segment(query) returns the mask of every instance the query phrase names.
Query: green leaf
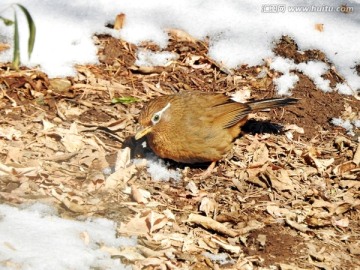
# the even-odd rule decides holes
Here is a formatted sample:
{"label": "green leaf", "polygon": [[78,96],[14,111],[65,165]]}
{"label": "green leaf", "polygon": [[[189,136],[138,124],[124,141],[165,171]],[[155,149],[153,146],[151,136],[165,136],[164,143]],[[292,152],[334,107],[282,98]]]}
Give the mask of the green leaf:
{"label": "green leaf", "polygon": [[0,20],[2,20],[6,26],[10,26],[14,24],[14,21],[11,20],[3,17],[1,16],[0,15]]}
{"label": "green leaf", "polygon": [[42,105],[42,106],[46,104],[44,98],[44,96],[42,96],[40,97],[35,100],[36,104],[41,105]]}
{"label": "green leaf", "polygon": [[36,27],[34,22],[30,14],[27,9],[23,6],[19,4],[16,4],[23,12],[25,15],[28,23],[29,29],[28,48],[28,56],[30,60],[30,58],[34,47],[36,32]]}
{"label": "green leaf", "polygon": [[139,101],[139,99],[138,98],[130,97],[121,97],[119,98],[112,98],[111,102],[114,104],[118,103],[127,104],[133,103]]}
{"label": "green leaf", "polygon": [[19,68],[20,60],[20,56],[19,39],[19,34],[17,16],[16,11],[14,11],[14,48],[12,64],[14,68],[14,69],[18,70]]}

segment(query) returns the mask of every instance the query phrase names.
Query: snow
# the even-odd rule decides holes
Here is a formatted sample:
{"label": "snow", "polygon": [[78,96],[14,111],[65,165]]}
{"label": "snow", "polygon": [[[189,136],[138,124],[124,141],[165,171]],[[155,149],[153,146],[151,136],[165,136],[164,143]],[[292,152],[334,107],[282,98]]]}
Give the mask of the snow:
{"label": "snow", "polygon": [[[26,56],[27,28],[24,17],[19,12],[22,64],[32,67],[39,65],[50,77],[75,75],[74,64],[83,64],[98,63],[96,47],[93,40],[93,34],[108,34],[139,45],[144,41],[152,41],[158,44],[165,53],[150,57],[150,62],[145,61],[142,53],[138,53],[138,64],[151,65],[152,63],[163,64],[167,62],[166,47],[168,40],[166,29],[173,28],[182,29],[198,39],[209,39],[209,56],[229,68],[235,68],[242,64],[254,65],[263,64],[263,59],[275,58],[272,48],[275,42],[283,35],[291,36],[299,46],[299,50],[318,49],[324,52],[339,74],[345,77],[347,81],[336,86],[334,90],[344,94],[354,94],[360,87],[360,79],[353,67],[360,62],[358,51],[360,44],[358,34],[360,29],[359,18],[360,0],[346,0],[342,1],[330,0],[322,4],[314,0],[304,0],[300,1],[282,0],[276,2],[244,0],[246,1],[228,0],[211,1],[195,0],[172,1],[162,0],[137,0],[127,1],[105,0],[90,1],[82,0],[47,1],[35,0],[22,0],[21,4],[28,8],[35,21],[37,28],[36,43],[32,57],[29,61]],[[324,91],[330,91],[330,85],[321,76],[327,67],[324,62],[299,65],[298,70],[311,77],[317,87]],[[283,60],[284,65],[276,68],[283,73],[285,77],[277,81],[279,94],[288,95],[296,80],[290,73],[294,66],[287,60]],[[119,31],[105,27],[108,23],[112,23],[119,12],[126,15],[124,28]],[[12,28],[0,23],[0,42],[12,41]],[[2,16],[12,18],[13,10],[7,7],[19,0],[6,0],[1,3]],[[9,50],[0,55],[0,61],[10,61],[13,53]],[[339,5],[346,5],[354,10],[349,13],[336,11]],[[323,32],[316,29],[315,24],[323,24]],[[154,57],[161,58],[159,63]]]}
{"label": "snow", "polygon": [[0,269],[37,269],[35,270],[50,269],[58,270],[67,269],[90,269],[94,268],[109,269],[131,269],[131,267],[127,267],[118,260],[114,260],[110,258],[110,254],[105,251],[101,250],[101,244],[109,247],[132,246],[136,245],[136,239],[132,238],[116,237],[116,224],[112,221],[105,219],[89,219],[81,221],[63,219],[58,216],[56,211],[53,207],[40,203],[36,203],[32,205],[24,205],[18,208],[2,204],[0,208]]}
{"label": "snow", "polygon": [[350,89],[348,85],[344,84],[342,84],[338,83],[335,88],[337,91],[343,94],[350,95],[352,94],[352,90]]}
{"label": "snow", "polygon": [[291,95],[291,93],[289,90],[293,88],[296,83],[298,82],[299,78],[297,75],[291,74],[288,72],[278,78],[275,78],[274,81],[276,89],[279,95]]}
{"label": "snow", "polygon": [[155,159],[147,159],[148,164],[148,168],[147,170],[151,177],[154,181],[168,181],[172,179],[179,182],[182,177],[181,173],[178,171],[173,169],[169,169],[165,163],[162,159],[157,158]]}
{"label": "snow", "polygon": [[331,90],[330,85],[330,81],[326,80],[321,77],[323,75],[328,71],[328,67],[325,63],[317,61],[310,61],[306,63],[301,63],[297,65],[297,69],[302,72],[306,75],[311,79],[312,79],[315,84],[317,87],[325,92],[330,92]]}
{"label": "snow", "polygon": [[271,68],[282,73],[287,73],[291,70],[295,70],[296,69],[296,65],[293,60],[285,58],[279,57],[275,57],[272,61],[270,65],[270,69]]}
{"label": "snow", "polygon": [[137,59],[134,64],[138,66],[164,66],[168,65],[171,61],[175,60],[179,57],[178,56],[177,54],[165,51],[161,52],[154,52],[147,50],[142,50],[144,49],[137,51]]}
{"label": "snow", "polygon": [[[151,153],[147,153],[145,157],[146,161],[147,171],[150,175],[152,180],[155,181],[170,181],[168,180],[172,179],[175,181],[180,181],[182,177],[180,170],[176,170],[169,168],[169,164],[166,164],[164,160],[155,155],[154,153],[150,152]],[[139,164],[143,162],[143,160],[141,159],[134,159],[131,161],[135,164]]]}
{"label": "snow", "polygon": [[351,121],[352,120],[347,119],[343,119],[339,117],[340,118],[335,118],[331,119],[331,123],[336,126],[339,126],[343,128],[347,131],[347,134],[351,136],[355,136],[354,129],[355,128],[359,128],[360,126],[360,119],[355,119]]}
{"label": "snow", "polygon": [[[278,94],[283,95],[290,95],[291,93],[289,90],[293,87],[298,80],[298,76],[295,75],[291,72],[297,71],[301,72],[305,75],[312,79],[315,85],[321,90],[325,92],[329,92],[332,91],[329,80],[323,79],[322,75],[324,75],[329,69],[328,65],[323,62],[317,61],[311,61],[304,63],[295,64],[294,61],[280,57],[275,57],[273,61],[269,67],[284,74],[274,80]],[[340,89],[339,92],[345,93],[347,91]]]}

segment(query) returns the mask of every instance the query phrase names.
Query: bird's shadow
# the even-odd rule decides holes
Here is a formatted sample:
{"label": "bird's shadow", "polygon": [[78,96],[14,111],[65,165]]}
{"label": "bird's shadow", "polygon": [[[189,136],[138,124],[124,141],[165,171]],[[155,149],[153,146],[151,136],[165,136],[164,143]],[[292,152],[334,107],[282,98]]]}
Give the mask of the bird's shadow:
{"label": "bird's shadow", "polygon": [[[245,134],[266,134],[264,133],[273,134],[281,134],[283,131],[283,127],[279,124],[273,123],[269,121],[262,121],[253,119],[249,119],[245,125],[241,129],[242,133],[239,137]],[[131,159],[140,158],[146,158],[150,154],[154,152],[149,148],[145,137],[138,140],[135,139],[134,136],[129,136],[124,140],[122,148],[130,147]],[[170,168],[180,168],[182,169],[186,167],[195,168],[193,169],[207,168],[210,163],[206,163],[190,164],[179,163],[169,159],[165,159],[166,163],[168,163]]]}
{"label": "bird's shadow", "polygon": [[271,134],[281,134],[283,131],[283,126],[279,124],[270,122],[271,121],[262,121],[253,119],[249,119],[243,127],[241,128],[243,133],[248,134],[253,134],[251,135],[258,134],[262,134],[266,133]]}

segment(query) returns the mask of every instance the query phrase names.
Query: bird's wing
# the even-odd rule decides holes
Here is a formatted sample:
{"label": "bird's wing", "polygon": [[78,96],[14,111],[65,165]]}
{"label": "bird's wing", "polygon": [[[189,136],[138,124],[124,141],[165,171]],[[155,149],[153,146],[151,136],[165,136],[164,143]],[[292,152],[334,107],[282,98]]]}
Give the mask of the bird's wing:
{"label": "bird's wing", "polygon": [[231,103],[223,104],[213,108],[213,112],[216,116],[215,121],[215,123],[224,128],[228,128],[236,124],[243,119],[251,112],[251,108],[248,105],[234,102]]}
{"label": "bird's wing", "polygon": [[236,124],[247,116],[251,111],[251,107],[246,104],[236,102],[231,99],[227,96],[222,94],[216,95],[209,95],[207,98],[206,106],[204,109],[204,116],[209,119],[213,119],[211,124],[224,128],[228,128]]}

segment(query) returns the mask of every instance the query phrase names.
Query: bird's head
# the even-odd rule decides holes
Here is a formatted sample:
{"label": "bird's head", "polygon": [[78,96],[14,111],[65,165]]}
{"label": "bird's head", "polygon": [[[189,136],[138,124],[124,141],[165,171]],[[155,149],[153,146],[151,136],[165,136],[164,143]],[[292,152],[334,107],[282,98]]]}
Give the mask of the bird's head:
{"label": "bird's head", "polygon": [[145,136],[150,133],[159,126],[163,122],[169,120],[169,111],[171,104],[169,100],[164,98],[157,98],[157,99],[150,101],[146,106],[141,112],[139,116],[139,122],[142,128],[136,133],[135,138],[137,140]]}

